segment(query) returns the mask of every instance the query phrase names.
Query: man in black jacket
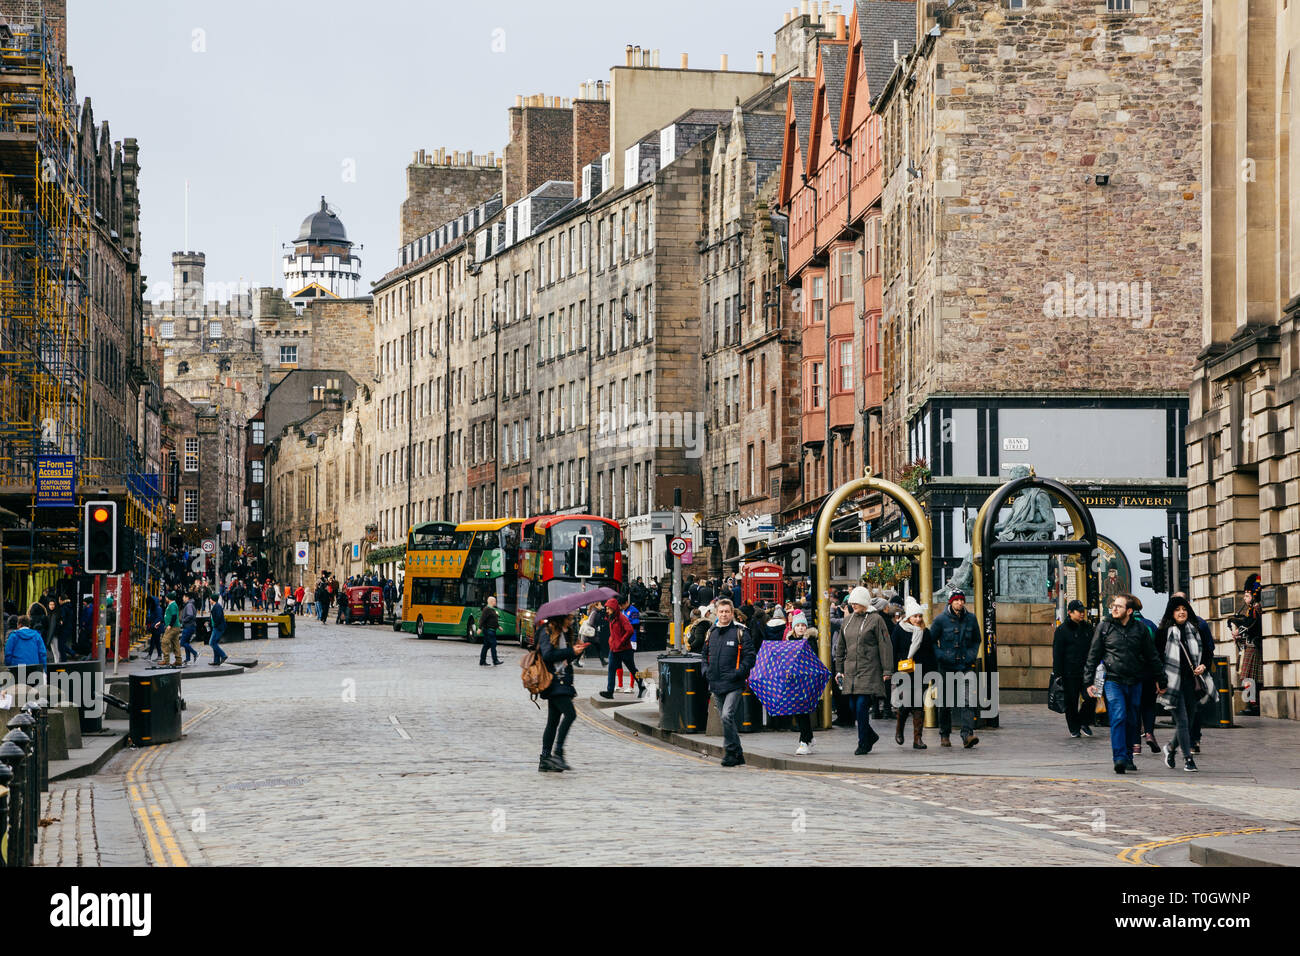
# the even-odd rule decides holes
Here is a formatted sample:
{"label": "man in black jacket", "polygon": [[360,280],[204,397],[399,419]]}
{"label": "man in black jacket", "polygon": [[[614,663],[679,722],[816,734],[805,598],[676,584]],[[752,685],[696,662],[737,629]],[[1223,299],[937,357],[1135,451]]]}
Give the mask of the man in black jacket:
{"label": "man in black jacket", "polygon": [[1131,594],[1119,593],[1113,599],[1110,606],[1110,619],[1102,621],[1096,628],[1081,678],[1091,696],[1097,698],[1096,673],[1099,664],[1105,664],[1104,696],[1110,719],[1113,765],[1115,773],[1136,772],[1138,768],[1132,759],[1133,746],[1140,741],[1138,727],[1142,685],[1154,678],[1163,689],[1165,683],[1163,667],[1159,661],[1150,631],[1133,616],[1135,598]]}
{"label": "man in black jacket", "polygon": [[492,666],[497,666],[501,664],[497,650],[497,633],[499,629],[499,617],[496,608],[497,601],[495,596],[490,595],[480,617],[480,626],[482,641],[479,666],[488,666],[487,657],[490,648],[492,659]]}
{"label": "man in black jacket", "polygon": [[1090,695],[1080,704],[1084,685],[1079,678],[1090,647],[1093,629],[1087,623],[1085,605],[1077,599],[1069,602],[1066,620],[1054,631],[1053,648],[1053,674],[1061,679],[1065,699],[1064,703],[1067,726],[1071,737],[1092,736],[1091,726],[1095,715],[1095,701]]}
{"label": "man in black jacket", "polygon": [[964,747],[968,749],[978,744],[979,739],[974,732],[974,721],[978,697],[975,682],[982,637],[975,615],[966,611],[964,593],[956,588],[950,593],[947,609],[935,618],[930,629],[933,637],[940,673],[944,675],[939,720],[942,747],[949,747],[953,716],[955,710]]}
{"label": "man in black jacket", "polygon": [[746,679],[756,660],[756,650],[753,638],[747,628],[734,620],[734,608],[729,598],[718,598],[714,604],[718,617],[705,639],[703,669],[714,701],[722,720],[726,753],[720,764],[725,767],[741,765],[745,763],[740,742],[736,712],[741,701]]}

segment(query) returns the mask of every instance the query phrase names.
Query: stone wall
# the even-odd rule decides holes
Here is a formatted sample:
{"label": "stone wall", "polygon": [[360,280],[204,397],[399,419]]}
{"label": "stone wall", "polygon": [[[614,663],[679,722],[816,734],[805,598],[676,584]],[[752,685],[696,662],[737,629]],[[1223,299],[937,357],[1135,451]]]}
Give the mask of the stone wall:
{"label": "stone wall", "polygon": [[463,166],[437,165],[427,162],[408,164],[406,172],[406,197],[400,208],[400,247],[420,237],[459,216],[503,189],[502,169],[495,166]]}

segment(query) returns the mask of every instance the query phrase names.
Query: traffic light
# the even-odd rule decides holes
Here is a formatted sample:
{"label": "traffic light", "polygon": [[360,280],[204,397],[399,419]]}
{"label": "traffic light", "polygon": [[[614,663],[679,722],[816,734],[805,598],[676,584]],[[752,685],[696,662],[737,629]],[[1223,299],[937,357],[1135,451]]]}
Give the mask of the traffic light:
{"label": "traffic light", "polygon": [[117,570],[119,528],[118,515],[118,502],[109,500],[87,502],[84,506],[83,529],[83,567],[86,574],[115,574]]}
{"label": "traffic light", "polygon": [[1164,548],[1164,537],[1153,537],[1147,542],[1139,543],[1139,550],[1150,557],[1140,561],[1140,569],[1151,573],[1140,578],[1141,585],[1159,594],[1168,592],[1167,571]]}
{"label": "traffic light", "polygon": [[1175,589],[1190,592],[1190,564],[1188,539],[1186,537],[1173,540],[1169,560],[1171,568],[1171,586],[1177,585]]}
{"label": "traffic light", "polygon": [[577,578],[592,578],[592,539],[590,535],[584,534],[578,534],[575,540],[574,573]]}

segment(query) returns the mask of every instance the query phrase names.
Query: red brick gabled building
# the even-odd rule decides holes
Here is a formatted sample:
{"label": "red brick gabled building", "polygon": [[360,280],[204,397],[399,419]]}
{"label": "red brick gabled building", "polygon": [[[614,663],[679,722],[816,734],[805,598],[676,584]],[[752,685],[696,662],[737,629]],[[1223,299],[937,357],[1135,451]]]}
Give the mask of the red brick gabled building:
{"label": "red brick gabled building", "polygon": [[[881,174],[881,120],[871,105],[892,68],[895,44],[905,53],[915,40],[915,6],[903,0],[856,3],[847,31],[841,20],[834,38],[820,42],[815,77],[790,80],[779,200],[789,217],[789,283],[796,291],[802,335],[801,444],[802,499],[789,517],[808,517],[828,491],[865,472],[881,474],[880,440],[881,374],[879,327],[882,305],[880,258]],[[874,509],[862,512],[867,521],[879,513]]]}

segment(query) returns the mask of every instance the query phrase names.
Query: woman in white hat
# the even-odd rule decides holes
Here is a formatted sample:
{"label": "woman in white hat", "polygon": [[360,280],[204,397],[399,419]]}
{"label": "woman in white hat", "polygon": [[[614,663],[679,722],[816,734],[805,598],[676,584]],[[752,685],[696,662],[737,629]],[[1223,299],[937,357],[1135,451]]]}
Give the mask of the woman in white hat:
{"label": "woman in white hat", "polygon": [[858,729],[858,745],[854,755],[868,755],[879,736],[870,725],[872,697],[884,695],[894,666],[893,646],[882,614],[871,608],[872,598],[866,587],[858,586],[848,595],[851,613],[845,617],[841,628],[842,638],[835,660],[836,680],[845,694],[850,695]]}
{"label": "woman in white hat", "polygon": [[[925,608],[909,596],[905,599],[902,619],[893,629],[894,663],[896,671],[901,661],[912,660],[913,674],[937,674],[938,668],[933,639],[924,621]],[[916,685],[909,681],[910,686],[904,687],[902,702],[898,708],[895,740],[898,745],[904,745],[904,733],[907,717],[911,714],[913,725],[913,749],[928,749],[922,739],[924,706],[923,700],[914,699]]]}

